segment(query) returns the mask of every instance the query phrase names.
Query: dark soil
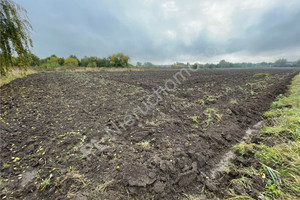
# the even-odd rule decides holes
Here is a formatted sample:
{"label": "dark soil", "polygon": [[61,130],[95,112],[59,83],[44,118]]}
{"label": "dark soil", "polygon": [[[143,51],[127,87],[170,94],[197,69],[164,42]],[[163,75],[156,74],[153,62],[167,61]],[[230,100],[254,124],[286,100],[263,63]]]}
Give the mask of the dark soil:
{"label": "dark soil", "polygon": [[[285,92],[286,86],[297,71],[293,69],[245,69],[241,70],[202,70],[192,73],[190,77],[185,74],[186,80],[178,84],[175,91],[162,93],[158,105],[149,110],[146,115],[139,113],[138,118],[133,125],[122,128],[123,118],[139,106],[144,110],[147,109],[143,103],[153,92],[153,88],[165,87],[165,80],[174,80],[173,75],[178,71],[170,70],[112,73],[105,72],[81,73],[39,73],[12,82],[1,87],[1,154],[1,198],[32,199],[126,199],[130,198],[145,199],[176,199],[183,198],[185,194],[199,194],[210,176],[210,172],[226,152],[243,138],[246,129],[261,120],[261,113],[269,109],[270,104],[276,96]],[[105,128],[115,129],[114,124],[118,125],[123,134],[112,133],[112,138],[106,133]],[[211,190],[218,189],[211,186]]]}

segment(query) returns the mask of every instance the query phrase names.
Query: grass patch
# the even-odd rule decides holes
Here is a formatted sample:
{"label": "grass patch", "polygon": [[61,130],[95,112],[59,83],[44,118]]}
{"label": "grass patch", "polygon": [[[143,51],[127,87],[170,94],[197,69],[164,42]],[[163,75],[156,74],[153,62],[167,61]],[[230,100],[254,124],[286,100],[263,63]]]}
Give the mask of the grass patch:
{"label": "grass patch", "polygon": [[258,73],[254,74],[254,77],[268,77],[271,75],[268,73]]}
{"label": "grass patch", "polygon": [[51,179],[53,176],[53,174],[50,174],[48,178],[44,179],[43,180],[39,187],[39,188],[41,191],[45,191],[46,189],[50,184]]}
{"label": "grass patch", "polygon": [[[243,156],[250,150],[254,155],[256,160],[260,163],[261,167],[259,170],[262,175],[260,179],[265,180],[265,186],[264,191],[261,192],[265,199],[300,199],[300,73],[293,80],[289,90],[289,95],[287,96],[280,95],[272,105],[271,110],[267,111],[264,115],[273,125],[264,127],[261,132],[262,144],[255,144],[253,143],[247,144],[243,142],[234,146],[234,152],[239,156]],[[230,199],[235,199],[241,194],[236,194],[234,190],[229,186],[228,192],[232,198]],[[252,167],[239,166],[239,170],[247,171]],[[243,199],[251,199],[251,195],[243,194]],[[264,141],[269,141],[273,141],[273,146]],[[239,181],[234,179],[231,183]],[[247,187],[252,187],[251,185],[247,185]],[[285,140],[281,141],[284,136]]]}
{"label": "grass patch", "polygon": [[217,109],[213,108],[206,108],[204,111],[204,115],[206,116],[206,120],[204,121],[205,125],[204,128],[205,126],[205,128],[209,126],[215,121],[220,122],[222,121],[222,117],[223,115],[219,113],[219,111]]}
{"label": "grass patch", "polygon": [[8,73],[4,76],[1,75],[0,78],[0,86],[1,86],[10,82],[18,78],[23,78],[27,76],[28,75],[32,74],[37,73],[37,71],[33,69],[25,69],[15,68],[11,68]]}
{"label": "grass patch", "polygon": [[204,105],[205,103],[206,102],[202,99],[200,98],[195,102],[201,105]]}
{"label": "grass patch", "polygon": [[233,147],[234,152],[239,155],[242,156],[246,155],[246,154],[251,152],[253,153],[254,151],[253,144],[247,144],[244,142],[242,142],[238,144]]}

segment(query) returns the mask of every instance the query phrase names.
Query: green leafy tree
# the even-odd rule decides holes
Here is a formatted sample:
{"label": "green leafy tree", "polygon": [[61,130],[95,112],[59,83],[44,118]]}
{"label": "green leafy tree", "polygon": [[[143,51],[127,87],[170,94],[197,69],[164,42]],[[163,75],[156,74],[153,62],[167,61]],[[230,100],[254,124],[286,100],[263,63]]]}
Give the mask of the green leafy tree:
{"label": "green leafy tree", "polygon": [[300,67],[300,58],[296,63],[296,65]]}
{"label": "green leafy tree", "polygon": [[111,67],[109,58],[101,58],[103,59],[99,59],[98,63],[98,67]]}
{"label": "green leafy tree", "polygon": [[[39,66],[41,63],[40,58],[32,53],[30,52],[25,55],[26,57],[27,62],[28,66]],[[12,57],[12,66],[16,66],[21,67],[23,66],[23,59],[20,57]]]}
{"label": "green leafy tree", "polygon": [[13,54],[17,54],[23,67],[29,64],[28,54],[32,45],[32,41],[30,38],[30,31],[33,29],[27,17],[26,10],[11,0],[0,0],[0,58],[1,56],[0,65],[0,73],[4,76],[11,65],[12,67]]}
{"label": "green leafy tree", "polygon": [[59,60],[60,62],[60,58],[59,58],[55,55],[51,55],[51,56],[41,60],[41,66],[48,67],[60,67]]}
{"label": "green leafy tree", "polygon": [[151,67],[156,66],[150,62],[145,62],[144,65],[146,67]]}
{"label": "green leafy tree", "polygon": [[105,58],[91,57],[85,57],[80,60],[81,65],[79,66],[86,67],[111,67],[109,58]]}
{"label": "green leafy tree", "polygon": [[136,66],[139,67],[143,66],[142,65],[142,63],[141,62],[137,62]]}
{"label": "green leafy tree", "polygon": [[53,67],[55,65],[56,67],[58,63],[59,66],[59,58],[54,56],[52,56],[48,59],[48,63],[50,63],[54,64]]}
{"label": "green leafy tree", "polygon": [[42,63],[41,62],[39,57],[32,53],[29,54],[30,58],[30,66],[38,66]]}
{"label": "green leafy tree", "polygon": [[81,66],[80,60],[78,59],[76,55],[71,55],[68,57],[76,59],[78,63],[78,66]]}
{"label": "green leafy tree", "polygon": [[100,62],[100,58],[96,57],[86,57],[82,58],[80,62],[81,62],[81,66],[86,67],[99,67],[100,63],[98,62]]}
{"label": "green leafy tree", "polygon": [[96,62],[92,62],[88,63],[87,67],[97,67],[97,66]]}
{"label": "green leafy tree", "polygon": [[226,68],[230,67],[230,63],[224,60],[221,60],[218,65],[219,65],[220,68]]}
{"label": "green leafy tree", "polygon": [[288,65],[287,64],[287,59],[281,58],[283,59],[278,59],[274,64],[275,66],[280,67]]}
{"label": "green leafy tree", "polygon": [[113,55],[109,57],[110,63],[111,66],[116,67],[129,67],[129,62],[128,64],[129,58],[129,57],[124,55],[123,53],[119,53],[117,54],[113,54]]}
{"label": "green leafy tree", "polygon": [[65,61],[66,60],[62,57],[60,58],[58,58],[58,62],[60,66],[63,66]]}
{"label": "green leafy tree", "polygon": [[83,67],[87,67],[89,63],[88,62],[88,57],[85,56],[85,57],[80,60],[81,66]]}
{"label": "green leafy tree", "polygon": [[78,65],[79,64],[77,59],[75,58],[69,57],[65,59],[64,66],[70,66],[77,67]]}

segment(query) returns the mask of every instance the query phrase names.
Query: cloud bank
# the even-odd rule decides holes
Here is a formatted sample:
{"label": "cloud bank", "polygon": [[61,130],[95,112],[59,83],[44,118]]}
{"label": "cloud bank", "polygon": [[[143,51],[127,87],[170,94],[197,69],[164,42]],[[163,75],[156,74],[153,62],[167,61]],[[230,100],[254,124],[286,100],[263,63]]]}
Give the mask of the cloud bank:
{"label": "cloud bank", "polygon": [[77,0],[45,0],[41,1],[29,0],[23,1],[17,0],[27,11],[34,29],[32,36],[34,44],[34,53],[41,57],[45,57],[53,54],[66,57],[73,53],[80,57],[87,56],[105,57],[118,52],[123,52],[131,57],[131,62],[142,61],[151,61],[155,63],[190,62],[218,62],[221,58],[233,62],[249,62],[272,61],[282,57],[292,60],[300,59],[300,1],[296,0],[205,0],[187,0],[183,1],[175,0],[91,0],[87,1]]}

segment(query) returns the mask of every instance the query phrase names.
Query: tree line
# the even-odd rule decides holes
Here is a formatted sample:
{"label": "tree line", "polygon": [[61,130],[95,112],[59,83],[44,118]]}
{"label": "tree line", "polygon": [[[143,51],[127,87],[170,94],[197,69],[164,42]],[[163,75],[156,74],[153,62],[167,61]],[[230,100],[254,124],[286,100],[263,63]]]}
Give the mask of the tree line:
{"label": "tree line", "polygon": [[[222,60],[217,64],[205,63],[207,64],[200,64],[198,63],[192,64],[192,68],[201,68],[205,69],[220,68],[243,68],[262,67],[300,67],[300,58],[298,61],[292,62],[286,61],[288,60],[283,58],[278,60],[274,62],[270,62],[250,63],[233,63]],[[191,64],[187,63],[180,63],[178,62],[172,65],[171,66],[171,67],[175,68],[186,67],[187,67]],[[163,67],[167,67],[169,65],[167,65]]]}
{"label": "tree line", "polygon": [[242,68],[261,67],[300,67],[300,58],[298,61],[294,62],[289,62],[285,59],[278,59],[277,61],[273,62],[269,62],[251,63],[233,63],[222,60],[217,64],[208,64],[202,65],[199,67],[206,68]]}
{"label": "tree line", "polygon": [[[106,58],[100,58],[95,56],[89,57],[85,57],[81,59],[80,59],[75,55],[70,55],[70,56],[66,58],[62,57],[59,57],[54,54],[48,57],[42,59],[32,53],[28,53],[27,56],[27,62],[28,60],[27,66],[31,66],[52,67],[58,67],[62,66],[75,67],[117,67],[115,68],[122,67],[132,67],[129,63],[130,57],[125,55],[122,53],[114,54]],[[23,64],[20,59],[20,57],[13,57],[12,60],[12,65],[15,66],[22,66]]]}

